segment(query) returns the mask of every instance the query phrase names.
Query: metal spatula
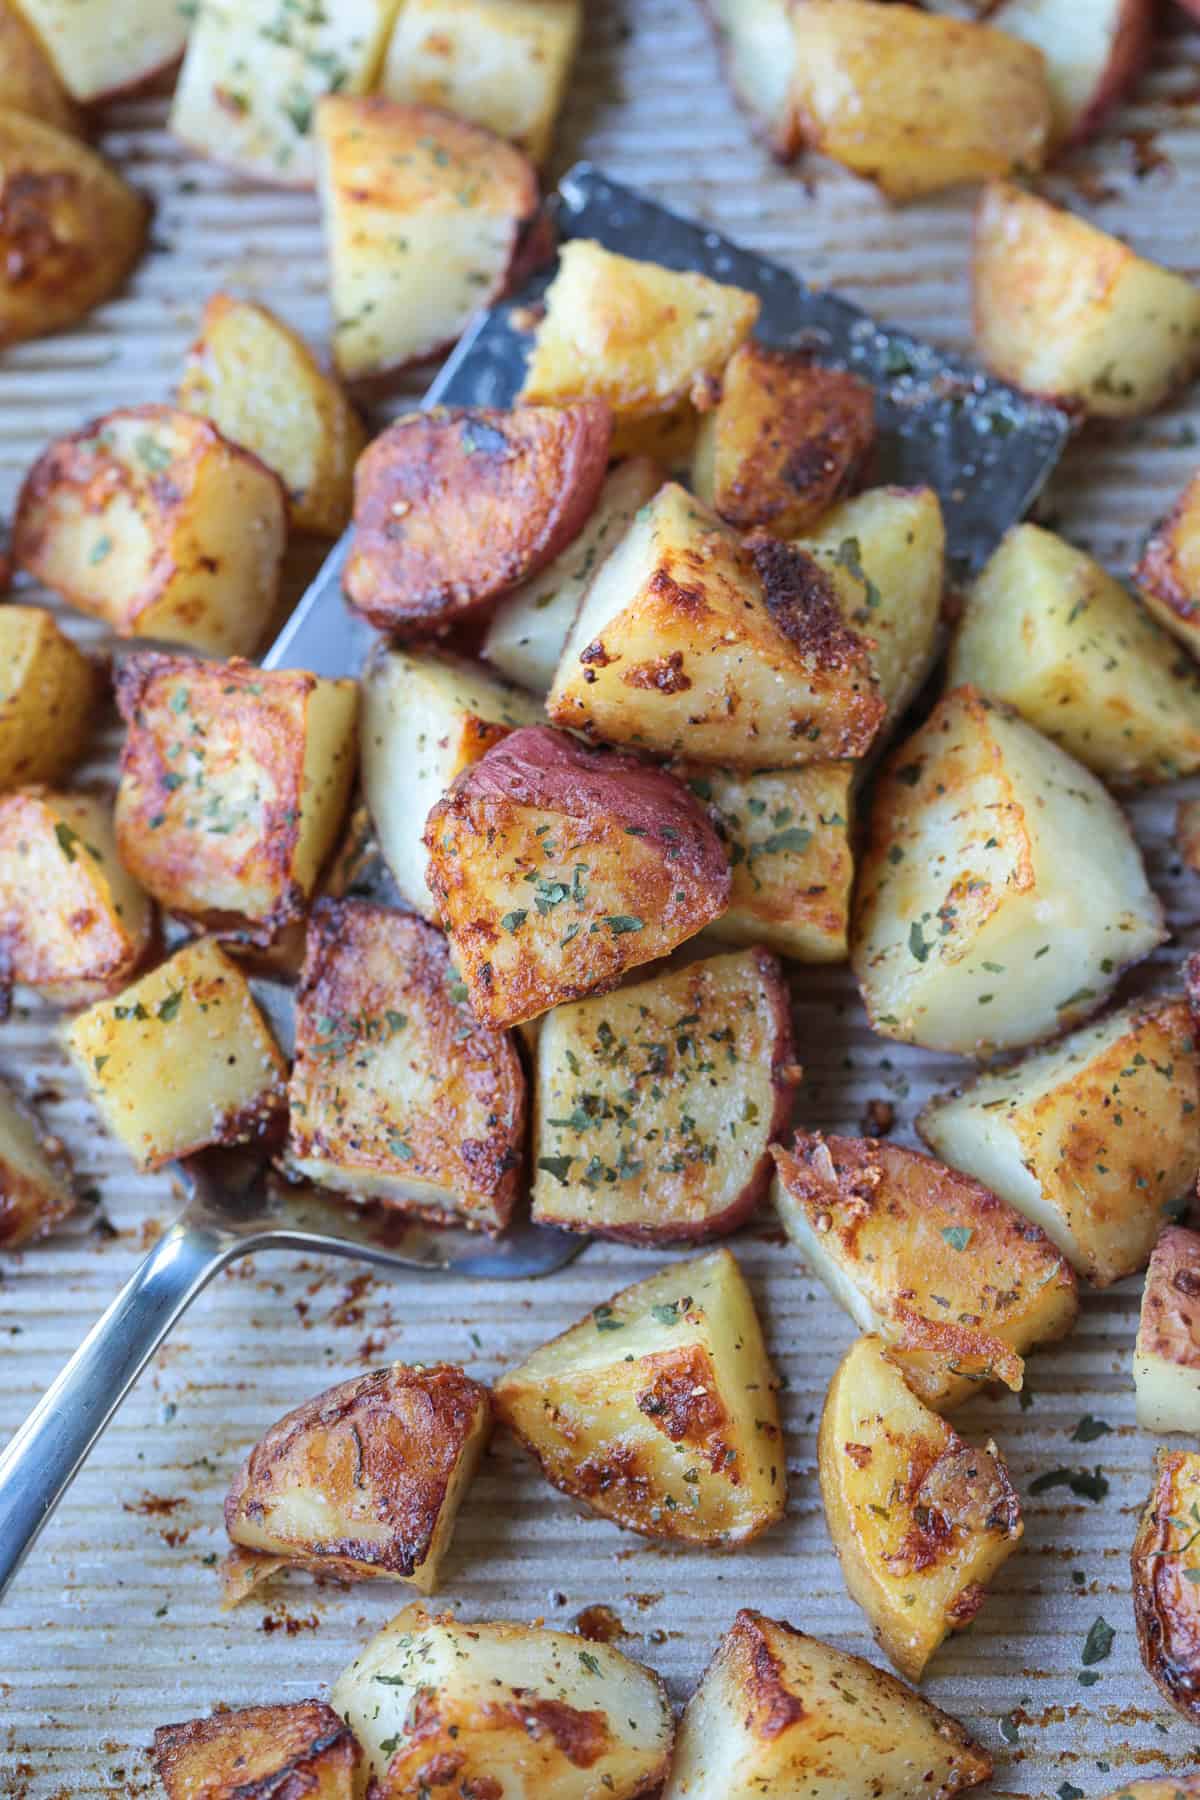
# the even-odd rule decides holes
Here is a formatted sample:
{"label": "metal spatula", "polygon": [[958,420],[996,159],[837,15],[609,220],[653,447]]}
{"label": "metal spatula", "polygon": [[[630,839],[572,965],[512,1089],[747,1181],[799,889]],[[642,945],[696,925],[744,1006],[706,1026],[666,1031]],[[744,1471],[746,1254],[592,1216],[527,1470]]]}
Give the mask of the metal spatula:
{"label": "metal spatula", "polygon": [[[0,1596],[115,1409],[175,1321],[214,1274],[240,1255],[276,1249],[346,1255],[400,1271],[508,1281],[549,1274],[577,1254],[586,1240],[519,1221],[499,1240],[393,1220],[267,1178],[253,1153],[221,1151],[190,1159],[178,1172],[191,1198],[180,1218],[165,1232],[0,1457]],[[935,486],[945,511],[952,564],[957,573],[978,565],[1036,497],[1068,435],[1066,419],[900,331],[882,327],[836,296],[811,291],[783,268],[745,252],[702,226],[680,218],[583,165],[570,172],[550,204],[560,235],[594,237],[616,251],[709,275],[757,291],[764,301],[759,333],[774,344],[804,344],[870,378],[877,388],[880,435],[876,480]],[[543,273],[510,302],[484,316],[463,340],[431,389],[425,402],[509,406],[520,387],[529,339],[523,324],[550,277]],[[340,590],[346,539],[333,552],[263,664],[269,668],[300,668],[331,677],[357,673],[375,634],[345,608]]]}

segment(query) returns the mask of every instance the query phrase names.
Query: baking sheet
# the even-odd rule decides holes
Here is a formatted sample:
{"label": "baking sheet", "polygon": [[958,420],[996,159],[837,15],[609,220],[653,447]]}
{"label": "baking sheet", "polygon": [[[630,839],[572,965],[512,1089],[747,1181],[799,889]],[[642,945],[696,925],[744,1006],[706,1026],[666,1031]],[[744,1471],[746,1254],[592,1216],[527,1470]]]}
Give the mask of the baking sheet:
{"label": "baking sheet", "polygon": [[[284,1256],[236,1266],[201,1298],[124,1407],[27,1563],[0,1614],[0,1793],[21,1800],[154,1794],[145,1748],[155,1725],[228,1705],[322,1694],[359,1645],[404,1602],[406,1591],[383,1584],[344,1589],[294,1576],[225,1618],[215,1610],[223,1492],[245,1449],[280,1412],[336,1380],[388,1358],[453,1358],[486,1379],[666,1256],[593,1244],[571,1268],[532,1288],[390,1279]],[[976,1403],[955,1422],[998,1439],[1025,1500],[1026,1536],[971,1630],[938,1653],[923,1691],[966,1722],[997,1755],[996,1795],[1053,1795],[1064,1782],[1096,1796],[1137,1775],[1200,1767],[1200,1736],[1162,1702],[1138,1663],[1128,1588],[1128,1546],[1149,1482],[1153,1442],[1135,1431],[1128,1369],[1139,1283],[1087,1297],[1073,1338],[1030,1359],[1028,1408],[1012,1397]],[[587,1604],[611,1605],[630,1633],[623,1646],[659,1669],[682,1701],[738,1605],[756,1605],[859,1653],[873,1652],[861,1613],[848,1601],[826,1538],[815,1475],[815,1430],[824,1389],[853,1329],[766,1222],[737,1241],[782,1372],[791,1494],[787,1520],[748,1552],[717,1554],[659,1548],[583,1516],[499,1436],[461,1515],[443,1597],[464,1614],[569,1621]],[[867,187],[817,161],[790,175],[769,164],[719,83],[715,54],[693,0],[594,0],[553,173],[583,157],[891,320],[963,351],[970,345],[965,271],[971,195],[952,195],[892,212]],[[162,97],[132,100],[109,111],[104,146],[157,202],[153,248],[129,292],[70,335],[13,350],[0,366],[0,516],[44,439],[110,406],[166,397],[206,295],[219,285],[260,297],[317,339],[328,331],[319,225],[313,197],[250,187],[183,153],[167,135]],[[106,1222],[5,1260],[0,1288],[0,1433],[13,1429],[175,1206],[167,1182],[134,1177],[94,1127],[55,1039],[55,1015],[29,1009],[0,1029],[0,1070],[39,1097],[49,1125],[63,1134]],[[1104,140],[1079,152],[1057,183],[1061,196],[1154,255],[1200,277],[1200,35],[1177,28]],[[1130,429],[1092,431],[1070,449],[1041,513],[1119,569],[1135,559],[1139,537],[1199,463],[1200,395]],[[798,1042],[808,1073],[796,1116],[811,1127],[859,1130],[868,1098],[891,1098],[905,1143],[921,1100],[964,1066],[873,1039],[844,970],[795,971]],[[1168,839],[1178,787],[1131,808],[1177,936],[1147,974],[1164,980],[1200,924],[1200,882],[1179,872]],[[1027,1491],[1039,1471],[1100,1464],[1111,1488],[1103,1504]],[[1078,1684],[1082,1643],[1097,1614],[1117,1630],[1094,1686]],[[102,784],[117,734],[108,731],[81,777]],[[1084,1412],[1106,1420],[1112,1432],[1089,1444],[1071,1440]],[[73,616],[68,627],[87,643],[101,635]],[[314,559],[299,553],[292,572],[299,583]]]}

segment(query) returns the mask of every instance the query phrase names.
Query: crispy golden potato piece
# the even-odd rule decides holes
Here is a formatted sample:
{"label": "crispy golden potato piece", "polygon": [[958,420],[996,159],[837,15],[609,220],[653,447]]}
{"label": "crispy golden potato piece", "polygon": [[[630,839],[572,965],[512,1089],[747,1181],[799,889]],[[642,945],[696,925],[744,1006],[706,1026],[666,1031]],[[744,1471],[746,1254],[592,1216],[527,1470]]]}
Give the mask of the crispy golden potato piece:
{"label": "crispy golden potato piece", "polygon": [[148,214],[145,202],[101,157],[66,133],[18,111],[0,110],[0,350],[75,323],[121,287],[144,247]]}
{"label": "crispy golden potato piece", "polygon": [[217,292],[205,304],[200,334],[189,350],[177,395],[181,409],[210,419],[227,439],[253,452],[281,478],[287,491],[290,521],[297,530],[336,538],[350,520],[354,465],[367,440],[364,428],[337,382],[324,371],[305,342],[266,307]]}
{"label": "crispy golden potato piece", "polygon": [[380,81],[380,90],[391,100],[434,106],[485,127],[518,145],[538,164],[546,159],[582,28],[583,0],[406,0],[392,34]]}
{"label": "crispy golden potato piece", "polygon": [[219,1713],[210,1718],[156,1729],[152,1761],[169,1800],[283,1800],[354,1800],[361,1752],[352,1732],[325,1702],[312,1700]]}
{"label": "crispy golden potato piece", "polygon": [[0,795],[0,994],[16,984],[37,989],[49,1001],[69,1007],[120,991],[147,955],[154,932],[154,913],[149,899],[120,861],[109,802],[91,795],[36,791]]}
{"label": "crispy golden potato piece", "polygon": [[351,1195],[443,1223],[463,1222],[495,1232],[510,1219],[522,1165],[525,1118],[525,1079],[513,1039],[476,1023],[440,932],[409,915],[357,900],[325,901],[312,912],[297,1008],[295,1061],[289,1093],[291,1115],[285,1161],[290,1172]]}
{"label": "crispy golden potato piece", "polygon": [[438,409],[407,415],[374,440],[358,464],[355,477],[354,534],[342,584],[352,603],[380,630],[420,635],[435,631],[501,596],[545,567],[578,536],[594,506],[606,473],[611,423],[606,406],[590,401],[561,407]]}
{"label": "crispy golden potato piece", "polygon": [[334,359],[339,372],[351,382],[388,376],[437,355],[454,343],[476,312],[498,298],[508,283],[521,234],[538,207],[537,173],[523,154],[489,131],[432,108],[338,94],[321,101],[316,114],[321,189],[334,316]]}
{"label": "crispy golden potato piece", "polygon": [[986,1585],[1016,1547],[1023,1530],[1018,1499],[994,1443],[982,1449],[970,1445],[913,1394],[879,1338],[864,1335],[845,1354],[830,1384],[819,1429],[818,1470],[827,1525],[850,1596],[865,1610],[880,1646],[903,1675],[916,1683],[944,1637],[972,1622],[986,1598]]}
{"label": "crispy golden potato piece", "polygon": [[983,362],[999,377],[1078,413],[1115,418],[1134,416],[1156,408],[1173,388],[1191,379],[1200,364],[1200,291],[1185,277],[1143,259],[1121,241],[1031,193],[1006,183],[992,183],[983,191],[976,214],[973,262],[975,350]]}
{"label": "crispy golden potato piece", "polygon": [[723,372],[720,402],[702,420],[693,457],[692,484],[696,494],[730,524],[741,529],[764,527],[779,537],[791,537],[812,528],[826,511],[852,488],[875,440],[875,401],[872,387],[850,372],[820,366],[805,352],[772,349],[751,339],[736,350]]}
{"label": "crispy golden potato piece", "polygon": [[270,1568],[295,1566],[353,1581],[378,1577],[408,1581],[425,1593],[435,1591],[460,1507],[490,1436],[493,1415],[490,1392],[454,1365],[393,1365],[337,1385],[288,1413],[265,1433],[239,1470],[225,1502],[225,1525],[234,1547]]}
{"label": "crispy golden potato piece", "polygon": [[661,1678],[606,1644],[531,1625],[459,1621],[453,1614],[433,1615],[414,1603],[376,1635],[334,1685],[330,1701],[351,1725],[366,1753],[372,1800],[413,1800],[429,1785],[483,1798],[489,1788],[506,1796],[563,1800],[631,1800],[656,1788],[668,1768],[675,1723]]}
{"label": "crispy golden potato piece", "polygon": [[522,1023],[564,1002],[611,987],[627,971],[667,953],[725,911],[730,895],[729,867],[716,834],[695,797],[672,776],[635,759],[586,748],[568,734],[530,726],[511,733],[459,776],[430,813],[424,837],[429,853],[428,878],[474,1011],[481,1022],[498,1027]]}
{"label": "crispy golden potato piece", "polygon": [[522,401],[558,404],[590,397],[606,401],[614,417],[613,455],[643,453],[668,461],[689,449],[698,419],[693,393],[708,388],[753,329],[761,304],[757,295],[690,271],[679,271],[617,255],[593,240],[573,239],[561,246],[557,273],[545,296],[545,315],[538,328],[521,395]]}
{"label": "crispy golden potato piece", "polygon": [[209,1145],[242,1143],[270,1133],[285,1106],[287,1070],[242,972],[212,938],[191,942],[115,999],[100,1002],[73,1020],[63,1036],[100,1116],[141,1170],[151,1170]]}
{"label": "crispy golden potato piece", "polygon": [[1133,575],[1145,605],[1195,656],[1200,659],[1200,474],[1194,476],[1163,520],[1153,529]]}
{"label": "crispy golden potato piece", "polygon": [[757,1612],[742,1609],[721,1642],[680,1721],[675,1753],[663,1800],[786,1800],[846,1800],[849,1795],[870,1795],[873,1800],[946,1800],[990,1778],[993,1760],[956,1721],[871,1664]]}
{"label": "crispy golden potato piece", "polygon": [[731,905],[707,930],[709,936],[728,942],[763,945],[797,961],[825,962],[845,960],[854,866],[850,835],[853,802],[854,764],[846,762],[814,764],[794,770],[731,772],[685,764],[675,765],[675,771],[707,807],[731,863]]}
{"label": "crispy golden potato piece", "polygon": [[774,1147],[776,1208],[790,1237],[808,1264],[862,1330],[878,1335],[914,1393],[933,1409],[946,1412],[978,1391],[979,1382],[996,1379],[1017,1391],[1023,1386],[1023,1354],[1036,1345],[1066,1335],[1079,1312],[1076,1282],[1070,1266],[1042,1231],[983,1186],[918,1152],[880,1141],[797,1132],[791,1150]]}
{"label": "crispy golden potato piece", "polygon": [[692,1241],[733,1231],[751,1212],[766,1191],[771,1166],[768,1147],[787,1125],[796,1080],[788,995],[778,962],[763,949],[749,949],[691,963],[603,996],[556,1008],[544,1021],[538,1037],[533,1217],[542,1223],[633,1242]]}
{"label": "crispy golden potato piece", "polygon": [[785,1507],[787,1470],[775,1395],[778,1386],[749,1289],[731,1252],[719,1249],[693,1261],[678,1263],[622,1291],[499,1379],[494,1390],[498,1414],[536,1458],[549,1482],[607,1519],[648,1536],[708,1545],[746,1543],[780,1519]]}
{"label": "crispy golden potato piece", "polygon": [[182,0],[140,0],[132,14],[123,0],[91,0],[82,8],[73,0],[18,0],[19,8],[40,39],[72,97],[82,103],[110,100],[141,87],[177,62],[187,40],[192,9]]}
{"label": "crispy golden potato piece", "polygon": [[263,671],[247,662],[213,663],[157,651],[128,656],[116,673],[117,702],[127,726],[116,806],[116,827],[122,860],[167,910],[252,942],[269,943],[286,924],[303,915],[342,821],[355,770],[357,690],[354,680],[327,680],[299,671]]}
{"label": "crispy golden potato piece", "polygon": [[1151,1254],[1144,1285],[1132,1368],[1139,1426],[1144,1430],[1162,1433],[1178,1431],[1200,1437],[1200,1234],[1173,1224],[1164,1229]]}
{"label": "crispy golden potato piece", "polygon": [[287,186],[312,186],[318,174],[313,122],[321,97],[334,92],[348,99],[373,89],[400,0],[337,0],[337,5],[291,5],[282,15],[274,0],[203,0],[191,32],[170,115],[171,129],[192,148],[257,179]]}
{"label": "crispy golden potato piece", "polygon": [[249,654],[257,647],[275,611],[287,524],[286,498],[280,480],[257,456],[225,440],[213,424],[167,406],[148,405],[116,411],[53,443],[34,464],[21,489],[13,527],[13,552],[16,563],[79,609],[102,619],[119,635],[163,638],[216,654]]}
{"label": "crispy golden potato piece", "polygon": [[911,5],[882,5],[873,0],[814,0],[794,9],[791,19],[794,62],[792,101],[802,142],[877,184],[890,199],[903,202],[949,186],[1042,167],[1053,120],[1044,59],[1034,47],[977,23],[930,15]]}
{"label": "crispy golden potato piece", "polygon": [[987,14],[989,23],[996,29],[1020,38],[1043,52],[1053,112],[1052,147],[1080,143],[1091,135],[1138,77],[1149,58],[1153,39],[1154,9],[1148,0],[1102,0],[1081,10],[1074,0],[1004,0]]}
{"label": "crispy golden potato piece", "polygon": [[80,758],[89,735],[100,694],[100,676],[97,667],[60,628],[51,614],[42,608],[11,603],[0,607],[0,788],[57,780]]}
{"label": "crispy golden potato piece", "polygon": [[714,26],[724,71],[734,96],[774,156],[783,163],[791,160],[800,148],[801,136],[793,92],[796,46],[791,24],[796,0],[705,0],[704,8]]}
{"label": "crispy golden potato piece", "polygon": [[923,1139],[949,1163],[984,1182],[1045,1231],[1081,1275],[1103,1287],[1144,1267],[1167,1212],[1193,1187],[1200,1162],[1200,1060],[1191,1010],[1182,999],[1161,999],[1127,1007],[1003,1069],[981,1075],[966,1088],[930,1101],[917,1121]]}
{"label": "crispy golden potato piece", "polygon": [[1026,522],[1011,529],[968,592],[951,653],[947,678],[952,687],[968,683],[1013,706],[1025,719],[1102,776],[1118,782],[1147,784],[1175,779],[1200,769],[1200,669],[1102,565],[1045,529]]}
{"label": "crispy golden potato piece", "polygon": [[653,498],[666,477],[660,466],[648,457],[632,457],[618,463],[607,475],[589,519],[577,537],[547,566],[498,602],[480,651],[483,659],[518,685],[540,695],[548,692],[584,593],[602,562],[622,539],[640,508]]}
{"label": "crispy golden potato piece", "polygon": [[1159,1449],[1156,1453],[1153,1484],[1134,1539],[1131,1562],[1134,1615],[1143,1666],[1168,1702],[1192,1723],[1200,1719],[1200,1519],[1200,1452]]}
{"label": "crispy golden potato piece", "polygon": [[7,1086],[0,1081],[0,1249],[13,1249],[46,1235],[74,1211],[76,1202],[66,1152],[59,1139],[46,1136],[31,1109],[20,1102]]}
{"label": "crispy golden potato piece", "polygon": [[844,622],[833,585],[809,554],[764,536],[744,543],[680,486],[668,483],[643,510],[589,585],[569,637],[546,706],[554,722],[624,745],[734,768],[779,767],[865,754],[887,710],[870,664],[869,641]]}
{"label": "crispy golden potato piece", "polygon": [[1078,1022],[1104,1001],[1124,967],[1148,954],[1164,937],[1162,916],[1127,821],[1097,778],[1030,726],[968,687],[949,692],[917,733],[894,751],[875,789],[869,841],[856,892],[850,956],[874,1027],[887,1037],[968,1055],[1027,1045]]}
{"label": "crispy golden potato piece", "polygon": [[80,134],[82,126],[80,115],[63,86],[51,57],[35,31],[22,15],[14,0],[0,0],[0,109],[26,115],[67,134]]}

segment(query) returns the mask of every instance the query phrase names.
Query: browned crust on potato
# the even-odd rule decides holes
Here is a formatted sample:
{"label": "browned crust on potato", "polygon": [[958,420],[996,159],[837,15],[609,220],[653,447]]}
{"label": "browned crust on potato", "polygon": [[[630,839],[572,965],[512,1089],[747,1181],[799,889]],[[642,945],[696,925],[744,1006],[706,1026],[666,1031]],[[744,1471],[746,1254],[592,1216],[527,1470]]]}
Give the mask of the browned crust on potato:
{"label": "browned crust on potato", "polygon": [[[1192,1452],[1160,1449],[1156,1452],[1154,1481],[1140,1520],[1131,1555],[1133,1604],[1140,1655],[1148,1674],[1171,1705],[1187,1719],[1200,1721],[1200,1587],[1187,1580],[1181,1552],[1195,1529],[1189,1512],[1179,1515],[1175,1481],[1185,1465],[1195,1460]],[[1172,1524],[1175,1517],[1183,1517],[1183,1526]]]}
{"label": "browned crust on potato", "polygon": [[328,1705],[317,1699],[286,1704],[257,1706],[156,1729],[152,1761],[170,1800],[328,1800],[350,1800],[353,1773],[361,1762],[361,1751],[349,1727]]}
{"label": "browned crust on potato", "polygon": [[1133,581],[1182,621],[1192,625],[1200,618],[1200,594],[1188,582],[1180,561],[1180,539],[1187,530],[1200,533],[1200,524],[1193,515],[1200,516],[1200,475],[1196,475],[1182,492],[1166,515],[1156,524],[1133,571]]}
{"label": "browned crust on potato", "polygon": [[[780,631],[822,670],[859,668],[869,677],[871,670],[868,642],[845,623],[832,582],[816,559],[803,550],[763,534],[755,534],[746,540],[762,585],[769,610]],[[874,699],[882,717],[886,704],[877,696],[860,695],[861,706]]]}
{"label": "browned crust on potato", "polygon": [[371,444],[356,465],[354,535],[343,584],[351,601],[378,629],[426,634],[499,597],[546,566],[578,535],[592,510],[606,472],[612,419],[606,402],[585,399],[564,407],[526,406],[507,412],[491,409],[439,409],[402,418]]}
{"label": "browned crust on potato", "polygon": [[1150,1256],[1145,1282],[1136,1345],[1137,1355],[1161,1358],[1182,1367],[1200,1369],[1200,1234],[1175,1224],[1164,1228]]}
{"label": "browned crust on potato", "polygon": [[0,1248],[12,1249],[45,1236],[74,1211],[76,1198],[71,1190],[72,1168],[65,1146],[59,1138],[45,1135],[31,1109],[24,1106],[10,1093],[8,1099],[29,1117],[37,1132],[39,1150],[68,1189],[63,1196],[26,1176],[0,1156]]}

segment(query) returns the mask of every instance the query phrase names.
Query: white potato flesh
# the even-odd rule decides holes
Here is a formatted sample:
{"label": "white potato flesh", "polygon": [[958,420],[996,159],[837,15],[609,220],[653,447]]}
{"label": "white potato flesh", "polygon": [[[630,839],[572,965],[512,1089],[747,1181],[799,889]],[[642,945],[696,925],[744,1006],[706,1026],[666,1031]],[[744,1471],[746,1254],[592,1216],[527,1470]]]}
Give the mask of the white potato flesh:
{"label": "white potato flesh", "polygon": [[796,154],[799,136],[792,89],[797,53],[792,23],[793,0],[709,0],[708,10],[717,29],[724,70],[735,97],[756,122],[773,153],[783,161]]}
{"label": "white potato flesh", "polygon": [[76,100],[86,103],[113,96],[136,86],[173,64],[184,50],[193,9],[186,0],[139,0],[132,7],[124,0],[50,0],[19,0],[19,9],[47,49],[65,87]]}
{"label": "white potato flesh", "polygon": [[1137,1417],[1141,1429],[1159,1433],[1182,1432],[1200,1436],[1200,1234],[1179,1226],[1170,1226],[1161,1234],[1152,1253],[1145,1278],[1133,1364]]}

